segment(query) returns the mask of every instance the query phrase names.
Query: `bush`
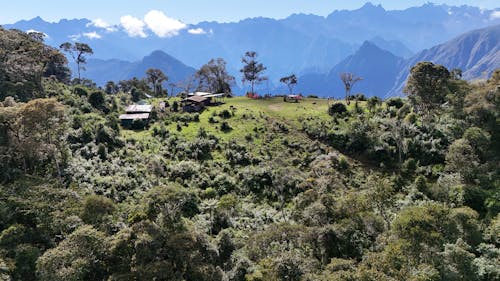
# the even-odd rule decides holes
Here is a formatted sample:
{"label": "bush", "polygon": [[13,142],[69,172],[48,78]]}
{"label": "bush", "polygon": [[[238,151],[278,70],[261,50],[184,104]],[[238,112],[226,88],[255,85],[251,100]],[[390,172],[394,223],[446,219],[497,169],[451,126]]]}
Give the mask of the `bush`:
{"label": "bush", "polygon": [[88,91],[83,87],[79,86],[75,86],[73,90],[75,94],[81,97],[82,96],[86,96],[88,95]]}
{"label": "bush", "polygon": [[401,108],[404,104],[403,100],[400,98],[391,98],[387,100],[386,103],[388,107],[392,107]]}
{"label": "bush", "polygon": [[232,127],[227,123],[229,122],[223,121],[221,124],[221,131],[226,132],[228,132],[232,130]]}
{"label": "bush", "polygon": [[210,116],[208,119],[208,122],[213,124],[218,122],[215,118],[214,116]]}
{"label": "bush", "polygon": [[99,91],[93,91],[88,98],[88,101],[94,108],[99,109],[102,107],[105,101],[105,97],[103,92]]}
{"label": "bush", "polygon": [[113,201],[103,196],[91,195],[85,199],[83,206],[83,210],[81,216],[83,221],[89,224],[97,224],[101,223],[106,216],[112,215],[116,208]]}
{"label": "bush", "polygon": [[226,119],[230,118],[232,115],[230,111],[226,109],[225,109],[217,115],[219,115],[219,117]]}
{"label": "bush", "polygon": [[341,115],[345,114],[347,111],[347,110],[346,106],[342,103],[333,103],[328,109],[328,113],[330,116]]}

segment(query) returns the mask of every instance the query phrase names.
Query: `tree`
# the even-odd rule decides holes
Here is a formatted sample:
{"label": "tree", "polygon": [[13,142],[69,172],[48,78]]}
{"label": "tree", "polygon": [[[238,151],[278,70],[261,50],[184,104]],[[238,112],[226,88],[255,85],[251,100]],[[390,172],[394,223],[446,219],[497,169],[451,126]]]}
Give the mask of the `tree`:
{"label": "tree", "polygon": [[37,261],[37,271],[41,280],[49,280],[53,281],[62,280],[104,280],[105,274],[105,234],[96,230],[92,226],[84,225],[71,234],[56,247],[45,252]]}
{"label": "tree", "polygon": [[376,212],[383,218],[385,222],[388,229],[390,229],[391,217],[391,209],[394,205],[396,201],[394,195],[395,194],[393,185],[388,178],[381,178],[377,176],[373,175],[369,176],[366,185],[367,189],[370,190],[371,203]]}
{"label": "tree", "polygon": [[290,94],[294,93],[293,92],[293,87],[297,84],[298,80],[295,74],[292,74],[292,75],[280,78],[280,82],[286,84],[289,89]]}
{"label": "tree", "polygon": [[63,51],[69,53],[72,57],[77,65],[78,75],[78,79],[80,82],[81,78],[81,70],[85,70],[84,64],[86,64],[86,59],[85,55],[89,54],[89,55],[93,54],[93,52],[92,48],[88,45],[84,43],[81,43],[77,42],[73,44],[69,42],[66,42],[62,44],[61,43],[60,47]]}
{"label": "tree", "polygon": [[151,68],[146,71],[147,79],[147,81],[151,84],[153,89],[154,95],[158,97],[162,92],[162,84],[164,81],[168,81],[168,77],[159,69],[153,68]]}
{"label": "tree", "polygon": [[448,171],[460,173],[462,177],[470,183],[477,174],[476,168],[479,166],[479,160],[476,154],[474,149],[466,139],[458,139],[453,142],[449,147],[445,157],[446,167]]}
{"label": "tree", "polygon": [[443,65],[436,65],[431,62],[421,62],[412,67],[404,92],[408,95],[408,97],[410,102],[415,109],[428,117],[446,101],[446,97],[448,93],[448,81],[450,78],[450,73]]}
{"label": "tree", "polygon": [[382,100],[379,97],[375,96],[370,98],[367,101],[367,106],[370,112],[371,112],[378,106],[382,104]]}
{"label": "tree", "polygon": [[105,102],[105,96],[103,92],[99,90],[100,91],[95,91],[90,94],[88,98],[88,102],[95,108],[97,109],[101,109],[103,106]]}
{"label": "tree", "polygon": [[345,72],[340,74],[340,78],[344,85],[346,94],[345,98],[348,105],[350,104],[350,100],[349,99],[351,92],[353,86],[359,81],[363,80],[363,78],[355,75],[355,74],[347,72]]}
{"label": "tree", "polygon": [[211,59],[208,63],[204,65],[196,72],[195,76],[198,80],[198,90],[206,90],[213,93],[224,93],[228,94],[231,93],[231,87],[234,83],[235,78],[228,73],[226,69],[226,63],[221,57],[216,59]]}
{"label": "tree", "polygon": [[59,81],[68,82],[68,70],[66,66],[67,60],[58,50],[43,43],[43,36],[38,33],[32,33],[28,34],[18,30],[5,30],[0,28],[0,100],[7,96],[13,96],[20,101],[27,101],[34,98],[44,97],[46,93],[42,84],[42,77],[55,76]]}
{"label": "tree", "polygon": [[19,144],[19,148],[24,156],[25,173],[31,160],[36,160],[42,162],[46,159],[51,159],[54,161],[58,177],[61,178],[62,169],[60,161],[65,159],[64,150],[66,143],[64,139],[66,121],[64,109],[64,106],[54,99],[35,99],[23,105],[19,111],[16,125],[19,129],[17,140]]}
{"label": "tree", "polygon": [[105,85],[105,92],[108,94],[116,94],[118,92],[119,88],[119,86],[114,83],[116,82],[112,81],[108,81]]}
{"label": "tree", "polygon": [[240,71],[243,75],[242,82],[244,83],[248,81],[251,85],[251,89],[252,95],[254,92],[254,85],[266,80],[266,77],[260,75],[267,69],[262,63],[258,63],[256,59],[258,55],[255,51],[247,51],[242,59],[243,67]]}

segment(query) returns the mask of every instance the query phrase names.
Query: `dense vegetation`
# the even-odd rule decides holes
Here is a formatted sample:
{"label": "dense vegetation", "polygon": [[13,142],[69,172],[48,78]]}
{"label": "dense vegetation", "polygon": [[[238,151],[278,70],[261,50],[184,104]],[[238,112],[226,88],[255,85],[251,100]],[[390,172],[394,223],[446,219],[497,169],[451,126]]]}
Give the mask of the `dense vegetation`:
{"label": "dense vegetation", "polygon": [[[118,116],[126,105],[158,90],[141,80],[122,81],[107,91],[88,85],[70,85],[65,74],[63,61],[59,64],[39,62],[39,52],[47,48],[41,41],[20,32],[0,29],[0,90],[3,100],[0,107],[0,280],[403,280],[500,280],[500,228],[499,133],[500,71],[496,71],[489,80],[473,83],[461,80],[459,73],[430,63],[421,63],[414,67],[406,89],[408,98],[353,100],[350,104],[306,97],[298,103],[284,103],[282,98],[250,99],[243,97],[226,99],[226,104],[193,114],[179,112],[177,98],[170,98],[166,111],[154,111],[152,123],[143,130],[126,130],[119,125]],[[147,100],[156,106],[164,97]],[[58,73],[47,73],[51,65]],[[12,50],[19,50],[19,56],[12,56]]]}

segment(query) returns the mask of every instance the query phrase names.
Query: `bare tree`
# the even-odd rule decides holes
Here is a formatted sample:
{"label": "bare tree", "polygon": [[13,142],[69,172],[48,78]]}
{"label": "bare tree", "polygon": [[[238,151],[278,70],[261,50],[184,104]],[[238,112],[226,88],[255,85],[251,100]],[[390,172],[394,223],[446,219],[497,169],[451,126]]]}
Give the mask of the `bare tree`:
{"label": "bare tree", "polygon": [[340,74],[340,78],[342,81],[344,85],[346,93],[345,100],[346,98],[346,102],[349,106],[350,102],[349,99],[351,92],[352,88],[356,82],[363,80],[363,78],[355,75],[355,74],[347,72],[345,72]]}

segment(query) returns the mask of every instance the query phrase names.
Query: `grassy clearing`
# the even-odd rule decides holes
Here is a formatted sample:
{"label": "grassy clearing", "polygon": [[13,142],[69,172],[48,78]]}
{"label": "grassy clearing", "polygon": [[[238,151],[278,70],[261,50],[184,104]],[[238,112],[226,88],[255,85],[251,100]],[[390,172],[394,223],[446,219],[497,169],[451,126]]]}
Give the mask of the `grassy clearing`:
{"label": "grassy clearing", "polygon": [[[155,153],[155,145],[150,142],[153,137],[153,129],[164,126],[170,135],[176,135],[188,141],[194,139],[202,127],[209,134],[216,136],[222,142],[227,143],[235,140],[238,144],[247,146],[248,151],[255,155],[266,153],[262,150],[270,149],[276,153],[283,150],[284,143],[307,144],[310,140],[305,133],[301,132],[302,120],[310,117],[327,121],[331,118],[327,113],[328,105],[334,102],[324,99],[306,98],[297,103],[293,102],[284,102],[282,98],[260,99],[256,100],[245,97],[226,98],[224,105],[208,107],[199,114],[199,121],[184,122],[175,120],[175,116],[184,115],[194,116],[195,113],[173,113],[168,110],[164,115],[159,117],[157,121],[151,124],[149,130],[121,130],[122,137],[126,140],[132,140],[136,142],[148,143],[148,149],[150,153]],[[226,119],[218,115],[225,110],[229,111],[232,116]],[[224,121],[233,129],[226,131],[222,131],[221,126]],[[275,131],[281,126],[287,127],[283,132]],[[223,158],[215,152],[214,159]],[[152,104],[157,104],[159,100],[151,100]],[[169,99],[170,105],[176,99]]]}

